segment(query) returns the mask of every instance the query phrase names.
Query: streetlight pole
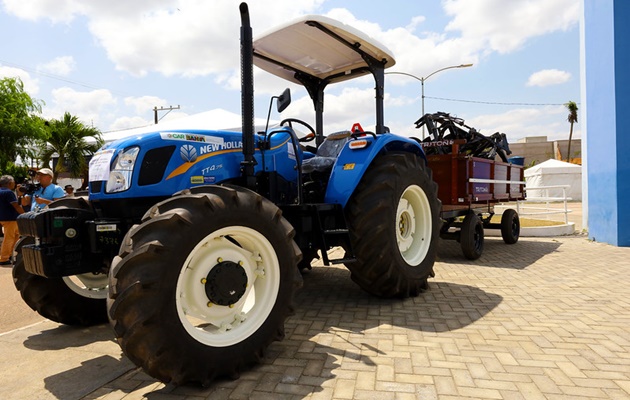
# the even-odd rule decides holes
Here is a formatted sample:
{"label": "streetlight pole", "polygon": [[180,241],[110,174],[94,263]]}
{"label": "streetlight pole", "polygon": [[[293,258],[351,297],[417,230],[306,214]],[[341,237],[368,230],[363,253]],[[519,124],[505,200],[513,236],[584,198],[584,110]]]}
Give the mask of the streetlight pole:
{"label": "streetlight pole", "polygon": [[[421,94],[422,112],[422,116],[426,115],[425,114],[425,103],[424,82],[430,77],[442,71],[450,69],[471,67],[474,65],[471,63],[467,64],[463,64],[445,67],[434,71],[425,77],[418,77],[412,74],[407,73],[403,72],[385,72],[385,74],[395,74],[408,76],[420,81],[421,83]],[[423,124],[422,138],[423,140],[425,136],[424,126]]]}

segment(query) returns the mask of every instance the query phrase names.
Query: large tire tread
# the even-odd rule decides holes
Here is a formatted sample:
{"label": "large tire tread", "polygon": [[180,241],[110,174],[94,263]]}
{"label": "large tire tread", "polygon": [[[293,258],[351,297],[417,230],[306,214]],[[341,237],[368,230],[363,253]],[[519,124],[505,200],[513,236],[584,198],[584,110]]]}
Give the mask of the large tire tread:
{"label": "large tire tread", "polygon": [[[216,377],[237,377],[243,369],[260,362],[265,350],[272,341],[281,339],[284,334],[284,321],[293,310],[292,301],[294,289],[302,282],[296,266],[301,258],[301,252],[293,240],[295,233],[293,227],[285,220],[277,207],[257,194],[245,190],[219,186],[189,189],[152,207],[145,215],[142,224],[134,227],[125,237],[121,253],[114,261],[110,276],[111,287],[108,305],[110,318],[119,343],[127,357],[154,378],[177,385],[193,381],[207,386]],[[220,225],[240,212],[256,215],[274,233],[283,244],[278,256],[283,276],[291,277],[290,281],[281,283],[274,310],[262,327],[246,340],[253,340],[244,346],[212,347],[199,343],[185,331],[176,311],[174,289],[182,262],[190,249],[205,236],[203,225],[214,223]]]}
{"label": "large tire tread", "polygon": [[16,288],[27,305],[43,317],[62,324],[74,326],[91,326],[106,323],[108,319],[107,316],[105,299],[95,299],[84,297],[71,290],[61,278],[47,278],[29,273],[25,267],[22,252],[22,246],[34,243],[34,239],[30,237],[23,237],[16,245],[17,256],[12,272],[13,280]]}
{"label": "large tire tread", "polygon": [[[351,277],[361,288],[374,295],[382,297],[403,297],[416,296],[428,287],[427,278],[432,276],[440,225],[439,217],[440,203],[437,197],[437,185],[432,179],[432,174],[425,161],[410,153],[389,153],[375,159],[352,196],[347,207],[347,216],[353,248],[357,262],[345,264],[351,272]],[[431,245],[425,258],[419,265],[411,266],[404,261],[398,249],[395,236],[395,216],[399,198],[406,186],[411,184],[421,186],[430,202],[432,221]]]}

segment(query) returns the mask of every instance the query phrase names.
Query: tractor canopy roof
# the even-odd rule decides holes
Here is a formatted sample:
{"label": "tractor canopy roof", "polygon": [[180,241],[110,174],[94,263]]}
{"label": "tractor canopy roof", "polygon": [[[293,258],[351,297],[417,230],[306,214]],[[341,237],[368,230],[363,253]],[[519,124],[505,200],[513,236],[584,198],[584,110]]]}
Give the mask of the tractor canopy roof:
{"label": "tractor canopy roof", "polygon": [[368,60],[375,60],[385,68],[395,65],[395,60],[390,50],[380,43],[359,30],[338,21],[320,15],[307,15],[269,31],[253,42],[254,64],[266,71],[294,83],[304,84],[303,79],[298,79],[298,75],[305,75],[327,83],[335,83],[371,73]]}

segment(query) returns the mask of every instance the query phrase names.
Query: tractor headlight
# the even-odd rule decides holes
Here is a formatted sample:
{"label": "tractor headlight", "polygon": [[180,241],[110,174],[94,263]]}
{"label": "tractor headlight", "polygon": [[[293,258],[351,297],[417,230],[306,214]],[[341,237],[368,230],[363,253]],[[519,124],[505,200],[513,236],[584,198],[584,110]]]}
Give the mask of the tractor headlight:
{"label": "tractor headlight", "polygon": [[106,192],[111,193],[120,192],[129,189],[132,179],[134,165],[139,152],[139,147],[132,147],[125,150],[117,156],[110,171],[109,178],[106,187]]}

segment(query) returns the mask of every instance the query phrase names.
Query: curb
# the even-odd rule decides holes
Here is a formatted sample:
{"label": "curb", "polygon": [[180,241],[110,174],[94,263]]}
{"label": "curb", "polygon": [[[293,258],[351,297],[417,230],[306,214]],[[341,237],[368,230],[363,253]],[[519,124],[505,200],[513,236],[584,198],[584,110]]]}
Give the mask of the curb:
{"label": "curb", "polygon": [[[568,224],[556,225],[551,226],[529,227],[521,227],[520,232],[520,237],[549,237],[571,235],[575,233],[575,222],[569,222]],[[501,236],[500,230],[496,229],[486,229],[486,236]]]}

